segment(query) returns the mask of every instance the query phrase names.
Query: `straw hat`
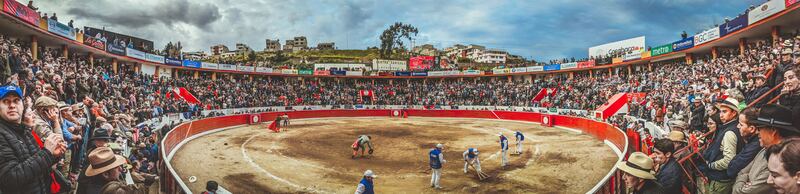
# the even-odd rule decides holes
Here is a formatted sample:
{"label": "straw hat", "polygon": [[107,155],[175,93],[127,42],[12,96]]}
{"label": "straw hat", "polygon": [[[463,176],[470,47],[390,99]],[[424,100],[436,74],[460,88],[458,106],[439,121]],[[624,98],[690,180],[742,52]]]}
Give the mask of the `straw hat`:
{"label": "straw hat", "polygon": [[653,160],[649,157],[643,153],[639,152],[634,152],[629,156],[628,161],[624,162],[620,162],[616,164],[616,167],[623,171],[632,175],[640,178],[645,179],[656,180],[655,176],[651,172],[653,168]]}
{"label": "straw hat", "polygon": [[377,177],[372,170],[366,170],[364,174],[364,176],[375,178]]}
{"label": "straw hat", "polygon": [[687,142],[685,135],[685,134],[679,131],[672,131],[668,133],[667,138],[668,139],[674,142]]}
{"label": "straw hat", "polygon": [[124,157],[117,155],[115,155],[112,149],[107,147],[99,147],[94,150],[89,154],[88,159],[90,164],[85,173],[85,175],[90,177],[95,176],[102,173],[115,168],[126,163],[126,161]]}
{"label": "straw hat", "polygon": [[728,97],[724,101],[716,103],[716,107],[722,109],[720,108],[725,107],[733,110],[737,112],[741,111],[738,109],[739,101],[734,98],[730,97]]}

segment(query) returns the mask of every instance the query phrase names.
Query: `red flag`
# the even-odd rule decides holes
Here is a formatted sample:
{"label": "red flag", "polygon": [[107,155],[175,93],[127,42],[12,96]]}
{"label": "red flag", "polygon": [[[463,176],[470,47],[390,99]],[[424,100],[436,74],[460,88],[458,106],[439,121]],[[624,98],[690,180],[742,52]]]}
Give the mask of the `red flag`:
{"label": "red flag", "polygon": [[179,87],[177,91],[176,92],[178,95],[189,103],[192,104],[200,104],[200,101],[184,87]]}

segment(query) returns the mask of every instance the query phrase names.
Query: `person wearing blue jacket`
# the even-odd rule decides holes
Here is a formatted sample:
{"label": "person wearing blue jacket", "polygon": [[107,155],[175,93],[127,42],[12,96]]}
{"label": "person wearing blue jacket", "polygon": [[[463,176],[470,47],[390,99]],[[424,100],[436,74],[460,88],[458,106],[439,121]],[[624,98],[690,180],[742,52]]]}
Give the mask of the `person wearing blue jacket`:
{"label": "person wearing blue jacket", "polygon": [[374,184],[373,179],[377,177],[372,170],[366,170],[363,177],[359,183],[356,189],[355,194],[374,194]]}
{"label": "person wearing blue jacket", "polygon": [[442,152],[443,148],[443,144],[436,144],[435,148],[430,150],[429,154],[429,158],[430,160],[429,164],[432,170],[431,186],[432,188],[441,189],[440,185],[439,184],[441,176],[441,170],[443,166],[443,164],[447,161],[443,158],[443,154]]}
{"label": "person wearing blue jacket", "polygon": [[515,154],[522,154],[523,148],[523,146],[522,145],[525,138],[525,137],[520,131],[516,131],[515,133],[516,143],[516,150]]}
{"label": "person wearing blue jacket", "polygon": [[759,142],[759,137],[757,133],[757,126],[752,122],[757,119],[758,113],[757,108],[750,108],[743,110],[739,117],[739,122],[738,126],[740,135],[744,142],[744,146],[742,148],[734,157],[730,162],[728,166],[727,173],[728,177],[737,177],[738,173],[754,159],[756,155],[762,148]]}
{"label": "person wearing blue jacket", "polygon": [[501,149],[501,167],[506,167],[508,162],[507,156],[508,146],[508,139],[500,132],[498,135],[500,139],[499,141]]}
{"label": "person wearing blue jacket", "polygon": [[682,184],[685,179],[684,173],[678,163],[674,154],[675,148],[671,140],[667,139],[657,139],[655,143],[653,152],[654,162],[658,167],[655,177],[657,182],[662,186],[664,193],[682,193]]}

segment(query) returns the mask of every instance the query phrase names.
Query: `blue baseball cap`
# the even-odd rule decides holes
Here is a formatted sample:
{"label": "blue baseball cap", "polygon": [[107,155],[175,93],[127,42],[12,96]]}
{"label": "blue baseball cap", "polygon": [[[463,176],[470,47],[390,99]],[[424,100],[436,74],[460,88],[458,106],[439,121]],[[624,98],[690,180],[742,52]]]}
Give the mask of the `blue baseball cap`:
{"label": "blue baseball cap", "polygon": [[15,85],[12,84],[10,85],[1,86],[0,89],[0,98],[4,98],[9,94],[15,94],[21,97],[23,96],[21,88]]}

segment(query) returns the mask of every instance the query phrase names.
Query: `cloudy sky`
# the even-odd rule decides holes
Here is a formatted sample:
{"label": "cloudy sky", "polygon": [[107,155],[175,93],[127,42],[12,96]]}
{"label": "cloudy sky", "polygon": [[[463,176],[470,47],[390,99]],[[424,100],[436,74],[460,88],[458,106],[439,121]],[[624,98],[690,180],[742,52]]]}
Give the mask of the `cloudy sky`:
{"label": "cloudy sky", "polygon": [[90,26],[153,40],[157,48],[162,48],[168,42],[182,42],[186,51],[209,50],[210,45],[225,44],[233,48],[237,42],[249,44],[253,49],[263,50],[267,38],[284,40],[299,35],[307,36],[310,46],[322,42],[335,42],[338,49],[363,49],[369,46],[379,46],[379,34],[388,26],[395,22],[410,23],[420,30],[415,44],[431,44],[440,49],[455,44],[478,44],[493,48],[503,49],[518,55],[539,60],[566,57],[586,57],[588,47],[614,41],[645,35],[648,46],[655,46],[677,40],[682,30],[693,34],[720,23],[726,17],[732,18],[746,9],[750,5],[759,5],[767,0],[739,0],[731,1],[709,0],[596,0],[479,1],[365,0],[36,0],[34,4],[47,13],[56,12],[60,21],[66,22],[74,18],[76,26]]}

